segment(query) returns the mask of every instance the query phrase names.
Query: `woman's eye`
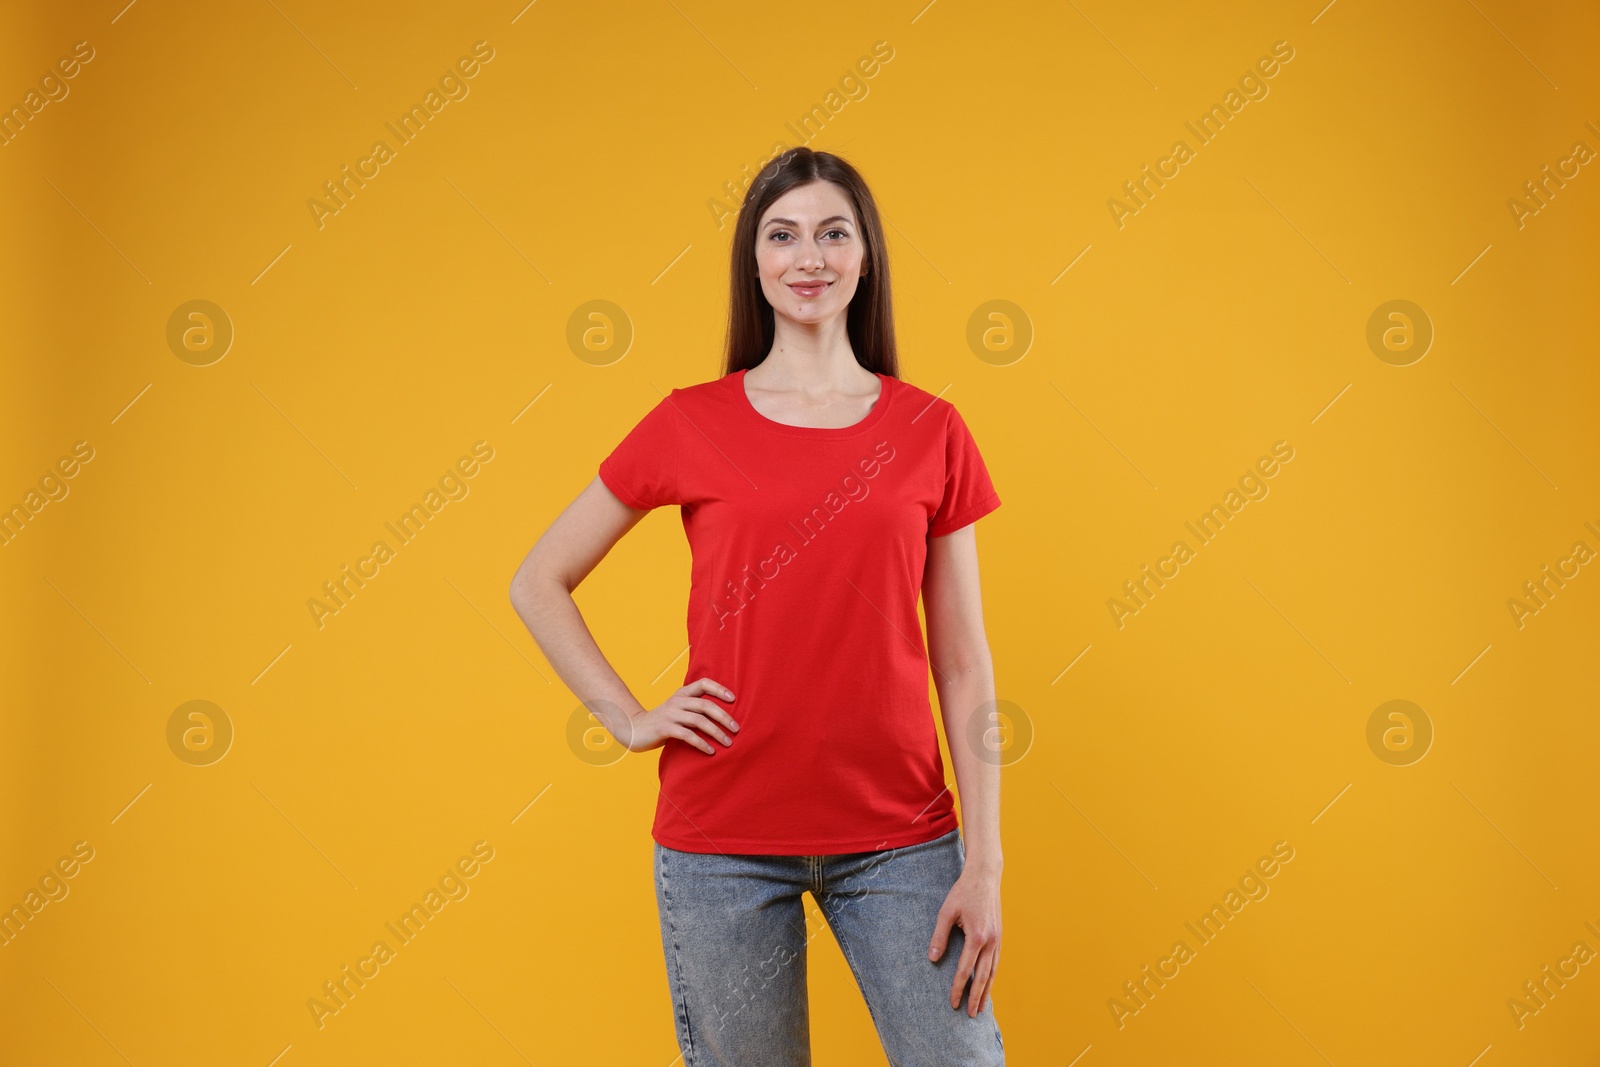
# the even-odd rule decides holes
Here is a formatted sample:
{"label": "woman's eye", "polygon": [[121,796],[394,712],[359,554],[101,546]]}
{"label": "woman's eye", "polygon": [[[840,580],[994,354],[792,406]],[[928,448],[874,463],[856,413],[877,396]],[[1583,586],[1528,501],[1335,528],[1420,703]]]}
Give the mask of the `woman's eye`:
{"label": "woman's eye", "polygon": [[[836,235],[843,238],[849,239],[849,233],[840,229],[833,229],[824,234],[825,237],[830,237]],[[776,231],[769,235],[769,240],[777,241],[779,237],[788,237],[793,236],[786,231]]]}

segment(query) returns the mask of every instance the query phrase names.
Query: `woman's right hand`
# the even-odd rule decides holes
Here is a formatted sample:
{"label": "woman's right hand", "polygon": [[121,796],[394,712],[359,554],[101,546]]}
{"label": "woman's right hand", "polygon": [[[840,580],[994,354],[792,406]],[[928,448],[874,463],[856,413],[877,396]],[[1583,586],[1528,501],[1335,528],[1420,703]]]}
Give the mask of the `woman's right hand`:
{"label": "woman's right hand", "polygon": [[731,702],[735,697],[726,687],[707,678],[701,678],[680,688],[658,707],[642,712],[630,720],[625,746],[631,751],[640,752],[659,747],[669,738],[679,738],[710,755],[714,749],[701,732],[730,747],[733,740],[725,730],[738,733],[739,725],[726,710],[699,694],[710,694]]}

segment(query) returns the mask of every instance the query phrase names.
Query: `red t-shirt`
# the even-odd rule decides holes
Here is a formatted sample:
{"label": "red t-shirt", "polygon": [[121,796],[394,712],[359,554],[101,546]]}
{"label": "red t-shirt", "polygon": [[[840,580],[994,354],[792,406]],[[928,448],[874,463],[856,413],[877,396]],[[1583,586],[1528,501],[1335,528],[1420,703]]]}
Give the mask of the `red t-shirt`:
{"label": "red t-shirt", "polygon": [[710,756],[677,737],[666,740],[659,759],[660,791],[651,835],[666,847],[688,852],[799,855],[841,854],[900,847],[940,837],[958,826],[944,772],[928,691],[929,667],[917,607],[929,538],[961,529],[1001,505],[974,440],[954,405],[908,383],[880,374],[881,395],[862,422],[843,428],[792,427],[765,417],[750,403],[741,372],[673,391],[642,418],[598,468],[600,479],[617,497],[636,510],[678,504],[693,557],[686,629],[690,653],[683,684],[705,676],[728,687],[735,700],[705,696],[728,710],[742,728]]}

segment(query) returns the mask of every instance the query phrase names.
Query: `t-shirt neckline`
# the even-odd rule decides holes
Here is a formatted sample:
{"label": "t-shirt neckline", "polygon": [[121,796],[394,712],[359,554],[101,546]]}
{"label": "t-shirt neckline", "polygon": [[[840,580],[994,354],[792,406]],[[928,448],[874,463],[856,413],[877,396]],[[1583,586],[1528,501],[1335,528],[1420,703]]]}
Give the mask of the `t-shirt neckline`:
{"label": "t-shirt neckline", "polygon": [[729,376],[737,406],[747,414],[749,419],[771,432],[786,436],[808,438],[845,438],[859,435],[868,431],[885,416],[895,394],[893,386],[896,379],[878,372],[873,372],[880,380],[880,394],[870,411],[861,421],[845,427],[808,427],[785,424],[769,418],[756,409],[745,391],[744,378],[749,368],[744,368]]}

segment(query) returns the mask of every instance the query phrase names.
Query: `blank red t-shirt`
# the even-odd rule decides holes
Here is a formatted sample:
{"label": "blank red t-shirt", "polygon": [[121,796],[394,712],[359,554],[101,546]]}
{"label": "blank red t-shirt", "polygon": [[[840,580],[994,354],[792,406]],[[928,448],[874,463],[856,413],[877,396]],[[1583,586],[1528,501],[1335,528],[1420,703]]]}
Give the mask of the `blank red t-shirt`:
{"label": "blank red t-shirt", "polygon": [[659,759],[660,791],[651,835],[666,847],[688,852],[799,855],[841,854],[906,846],[938,837],[957,827],[928,696],[928,661],[917,609],[929,537],[953,533],[1001,504],[971,433],[952,404],[906,382],[880,374],[881,394],[864,420],[844,428],[796,427],[770,420],[749,403],[742,370],[713,381],[674,390],[647,413],[599,466],[599,478],[620,499],[636,510],[678,504],[693,558],[686,630],[690,652],[683,683],[706,676],[732,690],[735,701],[706,696],[729,711],[742,728],[710,756],[678,738],[667,739]]}

